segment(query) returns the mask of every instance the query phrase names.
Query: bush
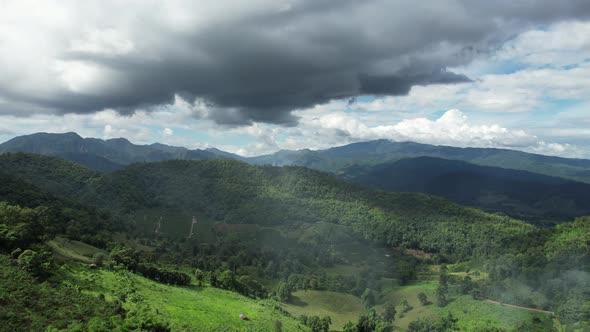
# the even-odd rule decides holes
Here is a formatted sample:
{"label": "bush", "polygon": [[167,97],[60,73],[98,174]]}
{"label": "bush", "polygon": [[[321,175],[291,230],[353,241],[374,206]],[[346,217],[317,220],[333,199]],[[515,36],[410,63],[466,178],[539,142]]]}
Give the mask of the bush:
{"label": "bush", "polygon": [[421,292],[417,294],[417,297],[420,302],[423,306],[430,304],[430,303],[427,296],[424,292]]}
{"label": "bush", "polygon": [[46,252],[40,254],[32,250],[28,249],[21,253],[18,257],[17,262],[19,267],[38,279],[43,279],[49,276],[51,271],[52,265],[51,254]]}
{"label": "bush", "polygon": [[101,253],[98,253],[94,255],[93,259],[93,263],[98,267],[102,267],[104,264],[105,255]]}

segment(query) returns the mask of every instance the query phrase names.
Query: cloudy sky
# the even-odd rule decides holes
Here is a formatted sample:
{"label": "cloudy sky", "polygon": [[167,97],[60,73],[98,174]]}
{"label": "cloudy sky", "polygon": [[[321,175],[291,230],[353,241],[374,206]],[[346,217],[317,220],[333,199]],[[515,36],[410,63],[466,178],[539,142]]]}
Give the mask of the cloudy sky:
{"label": "cloudy sky", "polygon": [[159,142],[193,148],[216,147],[245,155],[257,155],[282,149],[321,148],[379,138],[458,146],[503,147],[554,155],[590,158],[590,0],[471,1],[323,0],[166,1],[154,0],[120,1],[56,1],[0,0],[0,141],[35,132],[78,132],[81,136],[105,138],[123,137],[140,144]]}

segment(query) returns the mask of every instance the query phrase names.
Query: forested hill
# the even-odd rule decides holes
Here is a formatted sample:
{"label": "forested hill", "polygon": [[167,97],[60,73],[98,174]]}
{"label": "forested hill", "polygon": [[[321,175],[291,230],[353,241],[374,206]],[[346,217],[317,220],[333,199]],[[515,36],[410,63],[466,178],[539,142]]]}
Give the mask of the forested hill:
{"label": "forested hill", "polygon": [[54,157],[22,153],[7,153],[0,156],[0,172],[24,180],[49,192],[62,197],[72,197],[77,198],[79,193],[85,190],[89,184],[100,177],[99,173],[76,163]]}
{"label": "forested hill", "polygon": [[[174,161],[135,164],[109,174],[99,175],[90,171],[82,172],[77,165],[47,157],[19,154],[0,156],[0,166],[4,169],[18,169],[15,175],[55,194],[75,197],[86,204],[106,207],[123,215],[145,208],[164,208],[205,215],[210,219],[231,223],[247,223],[263,225],[273,225],[303,222],[331,222],[349,226],[364,237],[386,244],[442,253],[457,258],[490,251],[501,246],[502,241],[532,229],[529,225],[504,217],[488,214],[472,208],[466,208],[443,199],[422,194],[392,193],[371,190],[352,185],[319,172],[299,167],[286,167],[254,166],[232,160]],[[54,174],[59,174],[61,188],[55,185]]]}
{"label": "forested hill", "polygon": [[461,161],[429,157],[416,157],[385,163],[374,166],[358,166],[347,169],[341,176],[352,182],[387,191],[402,192],[420,192],[445,197],[457,203],[481,208],[491,211],[501,211],[519,219],[523,219],[535,224],[552,223],[571,220],[579,216],[590,215],[590,206],[587,199],[590,195],[590,184],[523,171],[496,167],[482,166]]}

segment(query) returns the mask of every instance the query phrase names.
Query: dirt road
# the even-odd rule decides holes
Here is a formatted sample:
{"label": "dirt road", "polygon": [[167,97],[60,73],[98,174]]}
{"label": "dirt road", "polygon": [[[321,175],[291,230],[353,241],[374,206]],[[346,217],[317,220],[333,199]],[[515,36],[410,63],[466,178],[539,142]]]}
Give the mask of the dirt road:
{"label": "dirt road", "polygon": [[482,300],[482,301],[498,305],[514,308],[524,310],[531,312],[541,313],[544,314],[548,314],[554,316],[554,312],[537,309],[524,307],[513,305],[487,299],[479,299]]}

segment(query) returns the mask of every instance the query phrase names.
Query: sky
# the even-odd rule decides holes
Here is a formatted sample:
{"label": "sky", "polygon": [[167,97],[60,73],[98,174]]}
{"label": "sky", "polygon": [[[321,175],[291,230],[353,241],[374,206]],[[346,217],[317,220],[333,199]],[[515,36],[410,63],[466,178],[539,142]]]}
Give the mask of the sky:
{"label": "sky", "polygon": [[469,0],[422,1],[386,0],[253,0],[177,1],[143,0],[60,1],[0,0],[0,141],[35,132],[76,132],[85,137],[110,138],[124,137],[137,144],[161,143],[192,148],[214,147],[247,156],[265,154],[284,149],[321,149],[360,141],[385,139],[441,145],[506,148],[564,157],[590,158],[590,0],[473,1]]}

